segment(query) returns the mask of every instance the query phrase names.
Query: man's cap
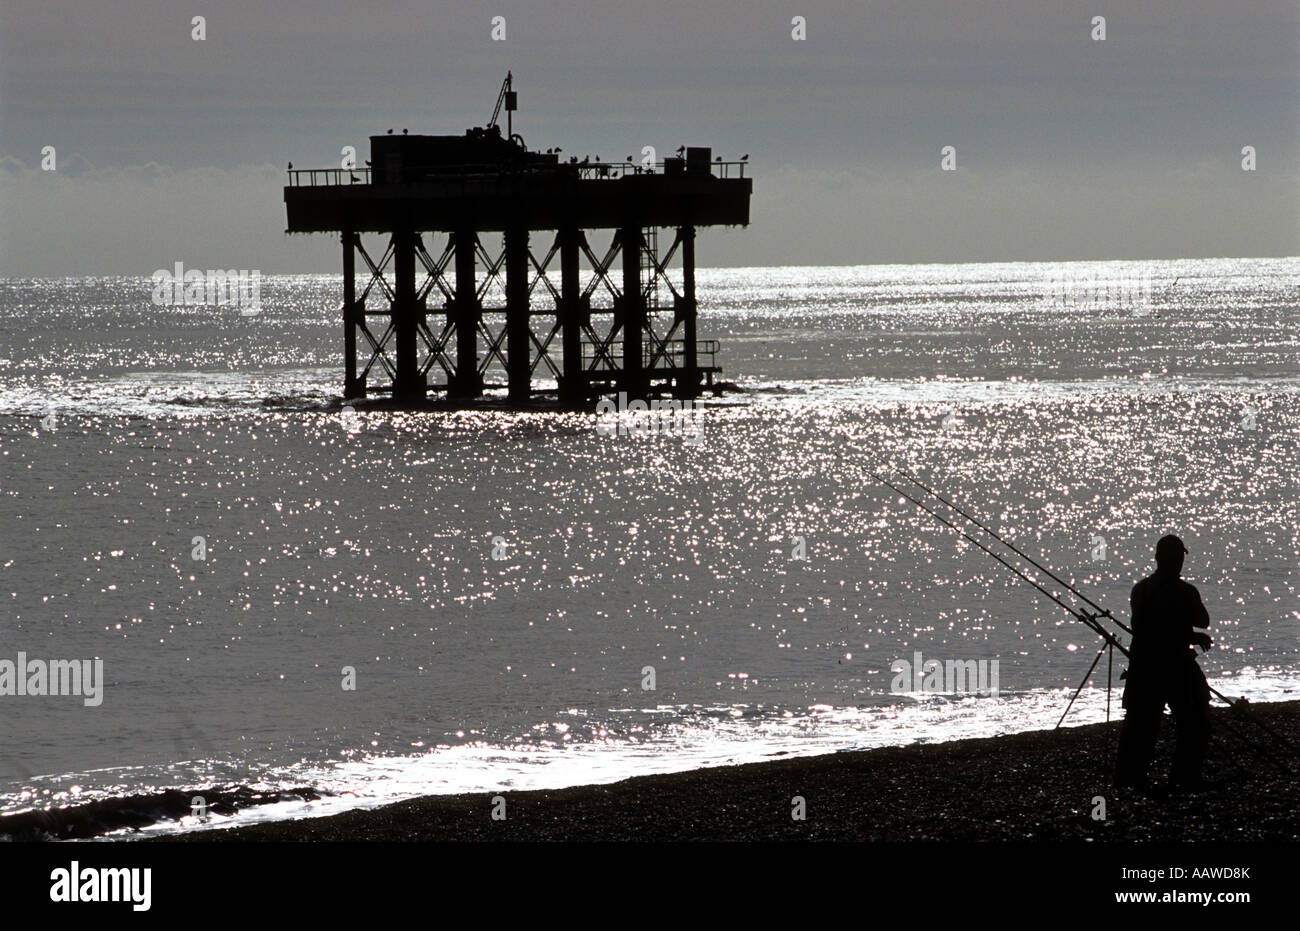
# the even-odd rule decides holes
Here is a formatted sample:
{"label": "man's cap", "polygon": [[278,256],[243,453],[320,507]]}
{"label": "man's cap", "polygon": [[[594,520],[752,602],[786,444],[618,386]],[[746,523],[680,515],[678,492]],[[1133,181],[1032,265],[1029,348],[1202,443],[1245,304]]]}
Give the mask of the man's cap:
{"label": "man's cap", "polygon": [[1170,534],[1163,537],[1159,540],[1156,546],[1156,559],[1160,560],[1170,557],[1186,554],[1188,551],[1183,542],[1178,536]]}

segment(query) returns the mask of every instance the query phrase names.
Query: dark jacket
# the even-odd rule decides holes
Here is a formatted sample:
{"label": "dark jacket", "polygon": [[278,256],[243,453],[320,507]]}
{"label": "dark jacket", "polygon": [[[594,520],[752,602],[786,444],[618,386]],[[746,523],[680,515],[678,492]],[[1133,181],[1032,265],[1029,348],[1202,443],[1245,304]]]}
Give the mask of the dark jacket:
{"label": "dark jacket", "polygon": [[1209,624],[1208,613],[1195,586],[1177,577],[1163,575],[1159,571],[1135,584],[1130,598],[1133,635],[1130,659],[1135,670],[1150,665],[1165,667],[1184,662],[1195,655],[1191,645],[1194,628],[1206,628]]}
{"label": "dark jacket", "polygon": [[1124,707],[1161,706],[1167,701],[1209,702],[1209,693],[1205,678],[1196,661],[1190,641],[1195,629],[1209,626],[1209,615],[1195,586],[1176,577],[1164,575],[1158,572],[1134,585],[1131,596],[1131,613],[1133,636],[1123,701]]}

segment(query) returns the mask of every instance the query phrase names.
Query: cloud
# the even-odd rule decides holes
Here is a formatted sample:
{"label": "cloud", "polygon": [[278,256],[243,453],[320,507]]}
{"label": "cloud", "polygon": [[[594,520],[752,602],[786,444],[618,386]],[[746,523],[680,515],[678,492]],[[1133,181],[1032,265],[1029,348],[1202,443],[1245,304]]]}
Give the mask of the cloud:
{"label": "cloud", "polygon": [[[751,230],[712,232],[702,242],[701,260],[728,264],[1295,254],[1300,195],[1298,13],[1294,0],[1258,0],[1246,17],[1232,0],[1146,0],[1109,11],[1106,42],[1090,39],[1092,11],[1034,0],[809,0],[795,8],[775,0],[668,0],[653,5],[617,1],[600,17],[573,0],[503,0],[498,7],[433,8],[420,0],[397,0],[378,9],[346,0],[324,0],[306,17],[262,0],[228,0],[207,12],[207,40],[191,40],[191,15],[165,0],[131,0],[105,5],[51,0],[5,7],[0,32],[0,270],[7,274],[82,274],[145,271],[176,261],[288,271],[336,271],[339,248],[329,237],[285,237],[280,165],[337,165],[340,150],[390,126],[453,134],[486,120],[505,69],[513,67],[521,100],[514,124],[533,147],[620,159],[649,143],[663,153],[687,142],[732,158],[747,151],[756,185]],[[937,172],[938,147],[956,145],[961,168],[954,176]],[[1259,171],[1241,172],[1235,154],[1247,143],[1259,149]],[[59,148],[59,172],[36,172],[45,144]],[[509,21],[509,41],[490,41],[490,19],[499,13]],[[808,18],[808,41],[790,39],[793,14]]]}

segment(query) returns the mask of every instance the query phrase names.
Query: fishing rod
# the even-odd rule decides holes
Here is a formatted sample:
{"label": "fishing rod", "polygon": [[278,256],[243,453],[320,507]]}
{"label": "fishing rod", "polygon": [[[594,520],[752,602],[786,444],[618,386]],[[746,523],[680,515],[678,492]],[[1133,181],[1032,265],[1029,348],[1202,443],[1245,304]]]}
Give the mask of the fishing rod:
{"label": "fishing rod", "polygon": [[[1103,654],[1108,654],[1107,703],[1107,722],[1110,718],[1112,686],[1111,669],[1113,662],[1113,651],[1118,642],[1101,631],[1098,618],[1106,617],[1131,636],[1133,631],[1109,611],[1090,599],[1070,583],[1062,579],[1045,566],[1004,538],[975,516],[921,481],[915,475],[868,450],[868,454],[878,462],[903,475],[907,480],[951,509],[1053,580],[1098,613],[1090,618],[1094,623],[1085,622],[1091,629],[1102,634],[1105,642],[1067,704],[1054,729],[1060,728],[1076,700],[1089,680]],[[1126,657],[1129,653],[1120,646]]]}
{"label": "fishing rod", "polygon": [[1049,569],[994,531],[979,519],[921,481],[908,471],[885,460],[879,455],[868,450],[868,454],[878,462],[900,473],[912,483],[950,508],[967,520],[1005,546],[1018,556],[1059,584],[1097,612],[1097,616],[1106,618],[1112,621],[1125,632],[1132,635],[1132,630],[1109,611],[1090,599],[1071,584],[1062,579]]}
{"label": "fishing rod", "polygon": [[868,474],[913,504],[956,532],[981,550],[989,555],[1021,579],[1032,586],[1076,619],[1090,628],[1112,646],[1118,649],[1127,657],[1129,653],[1128,649],[1121,644],[1112,633],[1104,629],[1097,620],[1098,616],[1073,608],[1044,586],[1008,561],[1004,557],[939,513],[920,499],[910,494],[879,474],[868,469]]}
{"label": "fishing rod", "polygon": [[[1052,579],[1097,612],[1093,614],[1072,608],[1038,582],[915,496],[908,493],[881,475],[869,469],[868,474],[978,547],[1103,638],[1105,643],[1072,696],[1056,726],[1059,728],[1095,669],[1103,654],[1119,649],[1124,656],[1131,659],[1130,652],[1108,631],[1101,626],[1099,618],[1106,618],[1131,635],[1132,630],[1112,614],[998,534],[977,518],[923,483],[912,474],[868,451],[872,458],[905,476],[911,483],[944,504]],[[1225,722],[1221,722],[1228,731],[1287,773],[1289,769],[1273,755]],[[1239,714],[1250,706],[1244,697],[1233,700],[1207,682],[1208,691]],[[1290,740],[1259,720],[1248,716],[1249,721],[1280,744],[1291,746]],[[1110,665],[1108,660],[1107,717],[1109,721],[1111,685]]]}

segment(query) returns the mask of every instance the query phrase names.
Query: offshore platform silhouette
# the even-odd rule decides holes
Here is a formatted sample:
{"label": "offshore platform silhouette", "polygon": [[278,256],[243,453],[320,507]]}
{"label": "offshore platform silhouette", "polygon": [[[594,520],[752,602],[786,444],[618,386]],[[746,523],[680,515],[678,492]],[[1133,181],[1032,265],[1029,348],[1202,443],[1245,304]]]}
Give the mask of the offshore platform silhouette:
{"label": "offshore platform silhouette", "polygon": [[[508,73],[489,124],[457,136],[393,134],[371,136],[367,168],[291,169],[284,192],[289,233],[337,233],[343,245],[344,396],[350,399],[383,392],[400,401],[420,401],[434,394],[470,403],[492,387],[505,387],[512,404],[546,393],[533,384],[534,376],[553,378],[560,401],[578,404],[618,390],[633,398],[667,395],[688,399],[714,387],[716,342],[696,338],[695,238],[698,226],[748,225],[752,180],[745,177],[746,161],[713,161],[710,147],[691,147],[653,164],[561,159],[561,149],[531,152],[511,125],[518,98]],[[388,242],[378,262],[362,245],[361,234],[383,234]],[[587,234],[612,229],[611,245],[598,255]],[[667,266],[681,250],[682,287],[671,282]],[[500,253],[488,254],[482,233],[502,233]],[[504,285],[504,306],[484,306],[495,285]],[[356,256],[370,273],[366,285],[357,291]],[[660,254],[659,229],[670,230],[672,243]],[[489,372],[504,370],[505,386],[488,384]],[[425,235],[446,243],[430,252]],[[498,123],[503,107],[508,123],[504,136]],[[558,260],[558,283],[551,278]]]}

